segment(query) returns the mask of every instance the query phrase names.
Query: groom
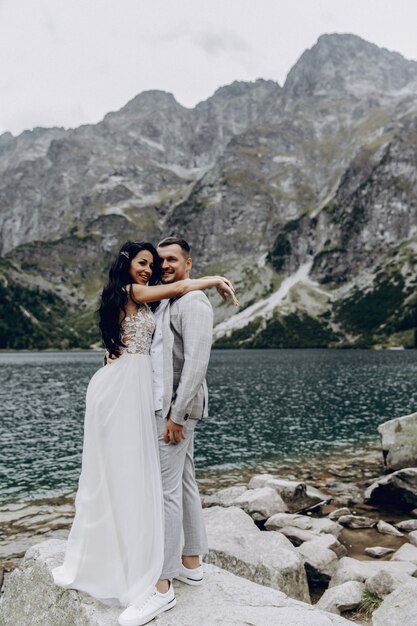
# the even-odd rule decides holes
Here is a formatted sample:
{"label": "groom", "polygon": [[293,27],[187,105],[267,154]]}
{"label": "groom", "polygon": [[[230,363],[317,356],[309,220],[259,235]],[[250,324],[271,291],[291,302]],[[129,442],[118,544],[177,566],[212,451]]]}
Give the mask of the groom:
{"label": "groom", "polygon": [[[158,436],[165,514],[165,554],[163,568],[155,592],[144,605],[136,610],[134,615],[130,612],[132,626],[144,624],[177,604],[171,580],[175,578],[189,585],[201,585],[203,581],[203,569],[199,557],[208,551],[207,540],[198,488],[195,478],[193,457],[194,447],[194,433],[198,420],[207,415],[207,388],[205,377],[209,361],[212,338],[213,314],[210,302],[202,291],[194,291],[172,301],[163,300],[155,313],[156,326],[151,350],[156,427]],[[161,259],[162,283],[171,283],[188,278],[192,267],[189,244],[182,238],[168,237],[159,242],[157,250]],[[181,552],[182,530],[184,534],[184,544]]]}

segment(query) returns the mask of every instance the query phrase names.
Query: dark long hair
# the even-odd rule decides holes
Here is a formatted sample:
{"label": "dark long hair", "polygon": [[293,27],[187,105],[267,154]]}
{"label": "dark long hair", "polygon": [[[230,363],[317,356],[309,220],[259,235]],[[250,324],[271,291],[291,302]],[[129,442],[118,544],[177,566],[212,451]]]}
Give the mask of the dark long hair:
{"label": "dark long hair", "polygon": [[[153,272],[148,285],[154,285],[161,281],[160,261],[157,252],[153,245],[147,242],[135,242],[127,241],[120,249],[109,271],[109,280],[102,292],[99,310],[99,325],[103,342],[111,356],[119,356],[120,350],[124,345],[120,338],[121,323],[120,318],[120,310],[124,314],[122,320],[126,315],[126,306],[128,299],[127,291],[122,288],[132,283],[130,272],[131,261],[141,250],[148,250],[153,255]],[[153,310],[158,306],[157,302],[150,304]]]}

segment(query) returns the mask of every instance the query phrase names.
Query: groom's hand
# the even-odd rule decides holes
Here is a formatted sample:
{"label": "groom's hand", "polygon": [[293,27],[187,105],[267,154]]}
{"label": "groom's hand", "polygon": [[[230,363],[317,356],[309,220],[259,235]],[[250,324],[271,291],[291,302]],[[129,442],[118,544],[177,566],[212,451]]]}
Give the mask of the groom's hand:
{"label": "groom's hand", "polygon": [[168,417],[166,424],[164,432],[164,439],[165,443],[169,443],[174,444],[179,443],[186,438],[185,437],[183,426],[177,424],[172,420]]}

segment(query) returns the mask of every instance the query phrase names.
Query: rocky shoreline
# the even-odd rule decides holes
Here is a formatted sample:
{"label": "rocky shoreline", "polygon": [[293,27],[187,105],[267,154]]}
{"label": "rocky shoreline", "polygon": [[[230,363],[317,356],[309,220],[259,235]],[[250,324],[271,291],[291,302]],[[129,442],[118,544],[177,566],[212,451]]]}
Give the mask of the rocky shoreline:
{"label": "rocky shoreline", "polygon": [[[325,507],[326,511],[348,502],[357,492],[357,480],[360,484],[381,474],[384,470],[380,449],[378,441],[358,447],[349,453],[350,459],[346,462],[346,451],[328,453],[322,456],[298,460],[296,471],[292,464],[264,463],[259,466],[243,469],[237,469],[224,471],[198,472],[198,481],[203,499],[224,488],[247,485],[254,474],[265,473],[277,474],[288,480],[298,480],[320,490],[327,490],[333,499],[333,506]],[[34,499],[26,502],[11,502],[0,505],[0,523],[2,530],[0,541],[0,560],[6,573],[10,572],[17,566],[29,547],[47,538],[65,539],[73,519],[75,493],[69,493],[58,497]],[[398,521],[403,519],[400,514]]]}
{"label": "rocky shoreline", "polygon": [[[291,598],[313,604],[326,611],[365,626],[393,626],[397,623],[412,625],[403,614],[411,606],[417,615],[417,602],[409,599],[417,590],[417,466],[395,469],[386,467],[387,459],[401,467],[401,448],[409,462],[414,449],[400,442],[404,432],[408,443],[410,429],[417,426],[416,414],[389,422],[381,427],[384,455],[378,442],[359,446],[354,450],[342,450],[317,458],[300,460],[295,464],[265,463],[261,468],[207,473],[199,478],[210,549],[206,562],[256,583],[277,589]],[[15,568],[24,566],[23,556],[28,549],[46,539],[65,539],[72,520],[74,493],[58,498],[0,506],[0,519],[5,530],[0,543],[0,554],[7,580]],[[394,604],[400,617],[391,618]],[[384,433],[389,431],[391,440],[384,443]]]}

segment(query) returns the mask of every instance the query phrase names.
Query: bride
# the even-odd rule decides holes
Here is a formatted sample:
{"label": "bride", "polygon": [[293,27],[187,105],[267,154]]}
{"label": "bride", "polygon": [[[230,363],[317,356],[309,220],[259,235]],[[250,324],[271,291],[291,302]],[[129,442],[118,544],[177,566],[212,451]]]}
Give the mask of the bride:
{"label": "bride", "polygon": [[154,327],[152,311],[162,299],[179,297],[191,291],[217,287],[220,293],[237,303],[230,282],[220,277],[181,280],[172,284],[160,285],[160,261],[154,246],[145,242],[127,242],[122,247],[111,267],[107,286],[103,290],[99,314],[102,338],[110,356],[118,357],[95,373],[87,388],[82,467],[75,503],[76,511],[69,537],[63,565],[53,570],[54,581],[58,585],[83,591],[101,600],[117,600],[124,606],[143,602],[153,590],[162,570],[164,538],[164,515],[158,449],[154,418],[152,387],[152,373],[149,353]]}

